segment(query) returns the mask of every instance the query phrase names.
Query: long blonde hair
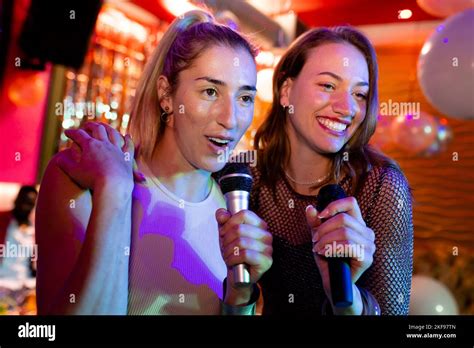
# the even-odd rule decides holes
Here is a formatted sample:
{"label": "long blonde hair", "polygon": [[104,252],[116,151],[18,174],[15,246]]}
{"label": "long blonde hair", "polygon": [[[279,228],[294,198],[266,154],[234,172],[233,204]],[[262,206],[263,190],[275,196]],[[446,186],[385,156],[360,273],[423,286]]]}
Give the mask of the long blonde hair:
{"label": "long blonde hair", "polygon": [[186,13],[173,21],[156,48],[152,56],[147,63],[142,76],[138,84],[132,106],[129,128],[128,130],[141,155],[146,159],[150,160],[155,147],[162,137],[165,127],[165,122],[160,118],[164,110],[161,108],[157,85],[158,78],[162,75],[166,77],[170,85],[169,95],[173,95],[179,83],[179,72],[188,69],[204,50],[214,45],[223,45],[233,48],[244,48],[255,58],[258,50],[242,35],[227,26],[216,23],[213,16],[205,11],[195,10]]}

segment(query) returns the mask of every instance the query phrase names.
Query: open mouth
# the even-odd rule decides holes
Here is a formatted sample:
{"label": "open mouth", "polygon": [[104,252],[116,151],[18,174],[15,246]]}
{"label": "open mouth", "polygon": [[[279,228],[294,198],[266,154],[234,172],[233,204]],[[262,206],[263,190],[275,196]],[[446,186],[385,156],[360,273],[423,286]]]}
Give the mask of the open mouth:
{"label": "open mouth", "polygon": [[344,132],[348,127],[348,125],[340,122],[335,121],[332,119],[327,119],[329,118],[318,116],[320,117],[316,117],[318,123],[326,128],[335,132]]}
{"label": "open mouth", "polygon": [[227,146],[230,142],[230,140],[228,139],[224,139],[212,137],[207,137],[210,142],[214,145],[222,148]]}

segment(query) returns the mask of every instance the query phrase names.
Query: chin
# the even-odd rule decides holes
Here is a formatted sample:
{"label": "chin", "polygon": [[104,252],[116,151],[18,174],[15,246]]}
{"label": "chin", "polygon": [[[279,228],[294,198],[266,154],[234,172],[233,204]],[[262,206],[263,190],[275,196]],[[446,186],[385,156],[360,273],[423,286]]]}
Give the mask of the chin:
{"label": "chin", "polygon": [[337,153],[341,149],[337,148],[333,148],[331,149],[327,148],[319,151],[317,151],[324,155],[333,155]]}
{"label": "chin", "polygon": [[202,159],[198,167],[203,170],[205,170],[212,173],[217,172],[224,168],[226,164],[226,162],[222,162],[217,160],[217,158],[208,158],[206,159]]}
{"label": "chin", "polygon": [[334,154],[338,152],[343,148],[344,144],[326,143],[313,143],[313,149],[314,151],[319,153],[328,155],[330,154]]}

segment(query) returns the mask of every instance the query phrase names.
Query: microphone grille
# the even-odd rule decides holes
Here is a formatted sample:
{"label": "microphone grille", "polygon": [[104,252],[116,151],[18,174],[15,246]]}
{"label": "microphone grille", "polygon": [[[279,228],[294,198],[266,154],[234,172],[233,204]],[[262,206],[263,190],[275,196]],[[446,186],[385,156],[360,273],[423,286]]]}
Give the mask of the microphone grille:
{"label": "microphone grille", "polygon": [[248,164],[244,163],[239,163],[235,162],[237,163],[227,163],[224,168],[220,171],[220,177],[222,177],[226,175],[239,173],[251,175],[250,171],[248,167]]}
{"label": "microphone grille", "polygon": [[229,163],[223,169],[220,174],[219,184],[221,188],[222,193],[225,194],[232,191],[245,191],[250,192],[252,187],[253,180],[250,171],[248,167],[245,163]]}
{"label": "microphone grille", "polygon": [[326,185],[320,189],[317,198],[317,205],[316,209],[320,212],[326,208],[331,202],[347,197],[345,192],[342,187],[336,184],[329,184],[331,185]]}

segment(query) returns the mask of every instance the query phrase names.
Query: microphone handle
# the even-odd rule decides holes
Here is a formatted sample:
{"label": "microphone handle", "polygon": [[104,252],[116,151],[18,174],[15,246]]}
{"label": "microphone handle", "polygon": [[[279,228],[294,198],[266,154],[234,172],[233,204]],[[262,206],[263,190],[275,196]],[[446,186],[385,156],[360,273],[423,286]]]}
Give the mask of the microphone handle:
{"label": "microphone handle", "polygon": [[[333,304],[336,307],[342,308],[351,306],[353,302],[353,298],[350,263],[350,258],[342,257],[333,257],[327,257],[329,272],[331,291],[331,296]],[[322,222],[326,221],[328,219],[322,219]],[[333,250],[333,254],[337,251]]]}
{"label": "microphone handle", "polygon": [[233,266],[234,281],[234,285],[237,287],[246,287],[250,285],[250,277],[249,268],[247,264],[240,264]]}
{"label": "microphone handle", "polygon": [[[237,213],[242,210],[247,210],[249,205],[249,192],[245,191],[231,191],[225,194],[227,208],[232,215]],[[233,274],[234,286],[239,287],[245,287],[250,286],[250,276],[249,269],[248,265],[244,264],[238,264],[233,266]]]}
{"label": "microphone handle", "polygon": [[352,305],[353,301],[353,296],[351,279],[350,258],[332,257],[328,259],[332,301],[335,307],[348,307]]}

